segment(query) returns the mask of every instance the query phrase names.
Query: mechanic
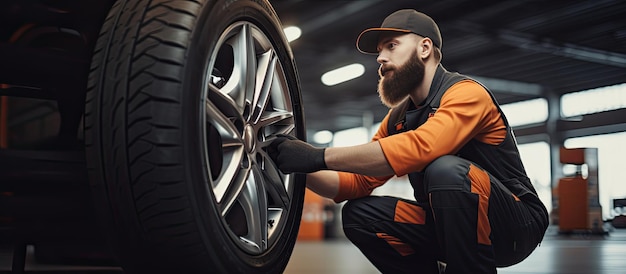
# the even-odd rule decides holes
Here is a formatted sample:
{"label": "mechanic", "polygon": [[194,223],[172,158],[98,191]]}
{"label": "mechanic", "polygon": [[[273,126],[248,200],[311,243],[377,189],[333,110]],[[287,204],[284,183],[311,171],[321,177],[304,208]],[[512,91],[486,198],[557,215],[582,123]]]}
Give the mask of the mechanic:
{"label": "mechanic", "polygon": [[[447,71],[440,63],[442,56],[442,39],[438,26],[429,16],[414,10],[400,10],[388,16],[379,28],[365,29],[357,39],[357,49],[363,53],[376,55],[380,64],[378,92],[382,101],[390,110],[370,143],[348,147],[318,148],[289,136],[277,136],[268,151],[282,172],[307,173],[307,188],[338,203],[347,200],[342,211],[343,228],[348,239],[383,273],[439,273],[441,264],[445,264],[445,273],[497,273],[496,267],[510,266],[524,260],[541,242],[548,225],[548,214],[525,172],[512,130],[494,97],[483,85],[464,75]],[[407,175],[414,190],[415,201],[386,196],[370,196],[373,189],[395,176]]]}

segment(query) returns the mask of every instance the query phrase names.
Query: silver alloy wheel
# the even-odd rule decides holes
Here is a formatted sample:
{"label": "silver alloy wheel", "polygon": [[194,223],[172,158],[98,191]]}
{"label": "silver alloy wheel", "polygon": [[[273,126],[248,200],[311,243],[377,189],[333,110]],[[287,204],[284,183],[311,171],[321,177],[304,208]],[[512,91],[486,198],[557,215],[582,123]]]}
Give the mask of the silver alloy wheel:
{"label": "silver alloy wheel", "polygon": [[293,176],[281,173],[272,161],[267,152],[267,148],[276,134],[294,134],[295,125],[289,90],[281,62],[277,56],[274,46],[262,30],[250,22],[241,21],[234,23],[227,27],[217,42],[217,46],[207,64],[205,89],[202,98],[206,98],[204,123],[205,157],[210,180],[208,188],[222,217],[221,222],[235,244],[246,252],[254,255],[264,253],[280,238],[286,223],[293,197]]}

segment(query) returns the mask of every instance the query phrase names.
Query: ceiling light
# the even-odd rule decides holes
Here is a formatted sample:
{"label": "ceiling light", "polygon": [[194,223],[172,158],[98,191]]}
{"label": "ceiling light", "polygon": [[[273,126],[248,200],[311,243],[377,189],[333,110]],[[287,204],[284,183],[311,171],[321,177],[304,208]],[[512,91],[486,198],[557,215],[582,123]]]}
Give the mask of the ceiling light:
{"label": "ceiling light", "polygon": [[295,26],[290,26],[283,29],[288,41],[289,42],[293,41],[297,39],[301,36],[301,29]]}
{"label": "ceiling light", "polygon": [[333,134],[331,131],[327,130],[323,130],[316,132],[313,136],[313,141],[318,144],[327,144],[331,142],[333,138]]}
{"label": "ceiling light", "polygon": [[354,64],[348,65],[340,68],[329,71],[323,74],[321,78],[322,83],[328,86],[332,86],[343,82],[348,81],[363,75],[365,71],[365,67],[361,64],[356,63]]}

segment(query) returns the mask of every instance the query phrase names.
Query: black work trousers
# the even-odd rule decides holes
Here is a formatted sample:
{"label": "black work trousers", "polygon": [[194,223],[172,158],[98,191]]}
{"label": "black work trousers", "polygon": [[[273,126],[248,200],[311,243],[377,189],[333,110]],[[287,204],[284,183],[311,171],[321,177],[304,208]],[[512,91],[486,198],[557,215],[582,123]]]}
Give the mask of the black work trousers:
{"label": "black work trousers", "polygon": [[439,273],[438,262],[443,262],[446,266],[445,274],[472,273],[496,273],[496,267],[513,265],[525,259],[538,245],[542,240],[548,224],[547,212],[542,204],[530,204],[513,195],[503,184],[483,170],[465,159],[453,156],[443,156],[428,166],[424,174],[424,187],[429,201],[423,204],[414,201],[385,196],[371,196],[348,201],[342,209],[343,228],[346,235],[382,273]]}

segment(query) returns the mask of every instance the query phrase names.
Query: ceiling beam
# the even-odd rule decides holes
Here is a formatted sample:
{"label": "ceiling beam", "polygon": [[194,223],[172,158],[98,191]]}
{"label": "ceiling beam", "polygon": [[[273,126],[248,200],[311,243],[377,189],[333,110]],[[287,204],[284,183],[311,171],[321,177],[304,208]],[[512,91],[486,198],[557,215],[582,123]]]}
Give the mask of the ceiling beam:
{"label": "ceiling beam", "polygon": [[544,90],[542,86],[538,84],[527,83],[518,81],[507,80],[478,76],[470,76],[484,85],[489,88],[492,92],[496,93],[516,95],[529,96],[541,96]]}
{"label": "ceiling beam", "polygon": [[318,16],[314,19],[308,20],[299,26],[303,33],[306,32],[314,32],[318,30],[334,23],[339,20],[344,19],[349,15],[356,14],[361,11],[381,2],[383,0],[373,0],[369,1],[347,1],[346,4],[339,8],[337,8],[330,12],[326,12],[322,15]]}
{"label": "ceiling beam", "polygon": [[[626,109],[618,109],[609,111],[583,115],[578,120],[572,119],[569,120],[561,119],[556,122],[557,132],[559,132],[563,139],[586,136],[593,135],[623,132],[626,130]],[[532,125],[515,127],[513,129],[519,142],[520,137],[540,135],[546,134],[548,130],[546,123]]]}
{"label": "ceiling beam", "polygon": [[622,68],[626,68],[626,55],[614,52],[611,52],[577,45],[569,43],[565,43],[561,44],[554,42],[549,39],[542,39],[540,40],[531,38],[527,35],[506,30],[501,30],[498,34],[498,40],[505,44],[523,49],[555,55],[595,63],[614,66]]}
{"label": "ceiling beam", "polygon": [[475,35],[479,35],[490,38],[495,41],[503,44],[522,49],[527,50],[555,55],[574,59],[622,68],[626,68],[626,54],[619,53],[602,50],[581,46],[571,43],[561,43],[549,38],[541,37],[537,37],[531,34],[505,29],[491,30],[482,25],[468,21],[462,20],[456,20],[448,24],[449,26]]}

